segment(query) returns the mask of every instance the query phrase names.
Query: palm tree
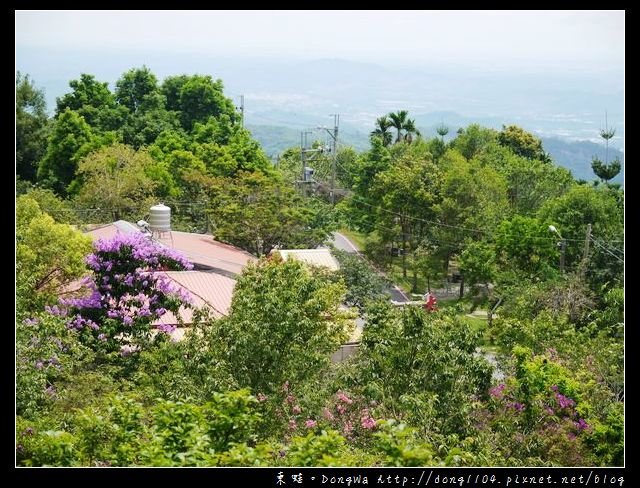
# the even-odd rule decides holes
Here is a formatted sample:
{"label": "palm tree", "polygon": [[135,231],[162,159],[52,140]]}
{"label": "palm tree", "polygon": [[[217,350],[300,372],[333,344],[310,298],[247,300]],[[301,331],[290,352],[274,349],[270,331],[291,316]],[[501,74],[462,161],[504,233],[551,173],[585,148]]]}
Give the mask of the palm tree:
{"label": "palm tree", "polygon": [[397,134],[396,143],[400,142],[402,138],[401,135],[401,131],[404,129],[407,122],[408,111],[404,110],[397,111],[399,112],[389,114],[389,118],[391,119],[391,126],[397,130]]}
{"label": "palm tree", "polygon": [[383,145],[386,147],[391,144],[392,140],[392,134],[388,131],[392,126],[391,122],[387,116],[382,116],[376,120],[376,126],[375,130],[370,133],[371,137],[379,137],[382,141]]}
{"label": "palm tree", "polygon": [[416,128],[414,119],[407,119],[403,127],[405,131],[404,140],[409,143],[412,143],[414,133],[418,138],[421,134],[420,131]]}

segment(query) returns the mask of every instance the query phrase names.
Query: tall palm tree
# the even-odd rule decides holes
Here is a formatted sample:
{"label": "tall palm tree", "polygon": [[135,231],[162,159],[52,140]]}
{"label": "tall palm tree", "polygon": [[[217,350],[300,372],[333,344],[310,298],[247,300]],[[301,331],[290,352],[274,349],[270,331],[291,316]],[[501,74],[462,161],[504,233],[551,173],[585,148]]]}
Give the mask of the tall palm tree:
{"label": "tall palm tree", "polygon": [[421,135],[420,131],[416,128],[414,119],[407,119],[403,127],[405,131],[404,140],[410,144],[413,140],[413,135],[419,136]]}
{"label": "tall palm tree", "polygon": [[407,121],[408,111],[404,110],[397,111],[399,112],[389,114],[389,118],[391,119],[391,126],[397,130],[397,134],[396,143],[402,141],[401,132],[405,127]]}
{"label": "tall palm tree", "polygon": [[392,126],[391,122],[386,115],[376,119],[375,130],[370,133],[371,137],[379,137],[385,147],[391,144],[392,140],[392,134],[388,131]]}

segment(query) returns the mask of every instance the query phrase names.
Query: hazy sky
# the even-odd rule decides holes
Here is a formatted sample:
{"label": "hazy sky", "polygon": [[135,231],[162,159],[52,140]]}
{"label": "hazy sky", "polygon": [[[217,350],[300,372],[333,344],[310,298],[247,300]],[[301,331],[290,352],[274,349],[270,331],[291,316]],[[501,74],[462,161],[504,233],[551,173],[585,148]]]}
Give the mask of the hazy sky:
{"label": "hazy sky", "polygon": [[16,11],[16,47],[74,49],[119,48],[173,52],[204,52],[215,55],[252,57],[309,58],[328,57],[367,61],[425,64],[434,61],[476,65],[484,63],[494,67],[525,66],[573,67],[587,69],[624,67],[625,11]]}

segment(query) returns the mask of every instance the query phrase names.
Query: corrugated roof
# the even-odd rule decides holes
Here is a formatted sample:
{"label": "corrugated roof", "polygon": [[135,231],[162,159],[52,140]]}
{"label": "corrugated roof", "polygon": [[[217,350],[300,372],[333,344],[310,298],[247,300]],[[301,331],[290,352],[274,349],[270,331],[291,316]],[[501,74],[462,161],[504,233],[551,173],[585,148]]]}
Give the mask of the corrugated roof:
{"label": "corrugated roof", "polygon": [[119,220],[110,224],[107,224],[90,230],[86,232],[93,240],[104,238],[113,238],[117,233],[128,234],[136,232],[140,232],[140,229],[135,225],[123,220]]}
{"label": "corrugated roof", "polygon": [[[236,247],[218,242],[211,235],[190,233],[177,231],[169,231],[153,238],[162,245],[181,251],[197,268],[203,268],[233,277],[241,273],[242,269],[247,263],[255,258],[250,254]],[[93,229],[87,232],[94,240],[113,237],[119,233],[127,234],[140,231],[136,225],[122,220]]]}
{"label": "corrugated roof", "polygon": [[338,261],[333,256],[328,249],[293,249],[289,250],[278,250],[283,259],[293,258],[311,265],[318,266],[322,266],[334,271],[340,268]]}
{"label": "corrugated roof", "polygon": [[[230,309],[232,296],[236,281],[225,276],[213,272],[197,271],[171,271],[162,273],[173,281],[181,288],[189,292],[193,299],[193,305],[198,308],[206,307],[210,310],[212,315],[217,318],[227,315]],[[154,325],[166,324],[171,325],[177,325],[178,321],[172,312],[168,312],[152,324]],[[179,313],[181,318],[186,325],[193,322],[193,309],[181,307]]]}
{"label": "corrugated roof", "polygon": [[242,269],[247,263],[255,258],[250,254],[236,247],[218,242],[212,236],[204,234],[198,234],[176,231],[163,233],[158,240],[162,244],[182,252],[194,265],[206,268],[226,275],[232,277],[241,273]]}

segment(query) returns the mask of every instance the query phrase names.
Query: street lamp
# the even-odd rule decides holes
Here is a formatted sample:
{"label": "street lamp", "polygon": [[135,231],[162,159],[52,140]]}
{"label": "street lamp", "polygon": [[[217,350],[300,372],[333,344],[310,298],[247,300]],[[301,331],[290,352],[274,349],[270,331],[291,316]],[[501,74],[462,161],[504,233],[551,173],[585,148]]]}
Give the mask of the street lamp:
{"label": "street lamp", "polygon": [[555,226],[549,224],[549,231],[556,234],[561,240],[557,244],[560,248],[560,259],[559,263],[560,271],[564,274],[565,268],[565,259],[566,243],[566,239],[563,238],[560,233]]}

